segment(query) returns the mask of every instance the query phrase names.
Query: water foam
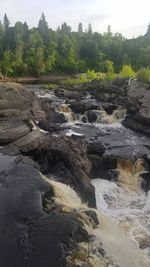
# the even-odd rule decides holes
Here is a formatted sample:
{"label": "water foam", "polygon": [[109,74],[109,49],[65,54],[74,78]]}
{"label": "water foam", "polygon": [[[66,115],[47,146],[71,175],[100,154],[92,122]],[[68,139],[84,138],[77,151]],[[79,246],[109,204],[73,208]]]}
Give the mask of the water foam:
{"label": "water foam", "polygon": [[[99,210],[100,210],[110,218],[116,224],[118,228],[122,230],[127,237],[134,243],[138,250],[142,262],[140,266],[150,266],[150,191],[147,196],[145,192],[139,191],[128,191],[123,188],[119,186],[114,182],[112,182],[100,179],[96,179],[91,182],[95,186],[96,192],[97,206]],[[133,266],[127,264],[124,266]]]}

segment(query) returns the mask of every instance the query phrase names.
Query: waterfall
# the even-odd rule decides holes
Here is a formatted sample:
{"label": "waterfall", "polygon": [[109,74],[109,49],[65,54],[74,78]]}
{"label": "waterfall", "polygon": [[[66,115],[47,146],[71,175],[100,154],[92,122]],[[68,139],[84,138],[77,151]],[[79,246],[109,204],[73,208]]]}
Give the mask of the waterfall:
{"label": "waterfall", "polygon": [[[149,216],[150,210],[150,191],[147,196],[142,190],[136,191],[128,190],[124,187],[120,186],[116,183],[105,180],[100,179],[96,179],[91,182],[95,187],[96,192],[97,208],[107,216],[115,225],[115,227],[110,225],[106,231],[105,222],[103,227],[99,233],[103,241],[104,247],[105,245],[108,251],[116,254],[115,259],[118,255],[121,267],[134,266],[139,266],[146,267],[150,266],[150,261],[149,257],[150,251],[150,241],[149,237],[150,235],[149,226],[150,220]],[[137,174],[139,171],[139,165],[137,168]],[[122,249],[124,252],[119,253]],[[120,248],[118,245],[120,242]],[[110,231],[108,235],[108,230]],[[136,255],[138,252],[138,256]]]}
{"label": "waterfall", "polygon": [[[139,255],[138,247],[127,237],[123,233],[114,223],[108,215],[103,212],[102,208],[98,211],[90,208],[85,204],[83,204],[81,200],[74,190],[68,186],[50,179],[42,175],[42,178],[52,185],[54,189],[54,199],[57,204],[59,204],[63,211],[64,212],[74,212],[76,217],[80,220],[84,227],[90,235],[91,239],[88,243],[83,242],[76,244],[76,245],[73,251],[70,251],[70,255],[67,259],[68,263],[68,267],[78,266],[99,267],[105,267],[110,266],[119,267],[138,267],[142,266],[144,267],[148,267],[145,262],[141,254]],[[99,223],[98,225],[95,225],[93,221],[90,221],[87,215],[86,211],[94,211],[97,215]],[[99,192],[99,184],[93,182],[97,187],[96,191]]]}

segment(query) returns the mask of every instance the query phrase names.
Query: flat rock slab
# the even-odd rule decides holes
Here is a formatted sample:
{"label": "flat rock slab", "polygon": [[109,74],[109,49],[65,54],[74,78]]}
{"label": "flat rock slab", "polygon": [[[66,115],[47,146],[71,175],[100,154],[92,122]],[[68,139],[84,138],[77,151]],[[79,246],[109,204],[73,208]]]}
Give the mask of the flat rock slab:
{"label": "flat rock slab", "polygon": [[30,128],[24,123],[22,121],[18,121],[10,120],[8,121],[4,121],[0,123],[0,145],[5,145],[13,142],[23,136],[24,136],[30,132]]}
{"label": "flat rock slab", "polygon": [[44,134],[42,134],[38,129],[36,130],[31,132],[27,134],[21,138],[15,141],[13,144],[17,147],[23,152],[27,150],[32,146],[34,149],[34,147],[38,147],[41,143],[42,142],[43,144],[43,139],[45,138]]}
{"label": "flat rock slab", "polygon": [[12,163],[13,165],[15,158],[16,160],[16,157],[12,157],[7,155],[2,155],[4,154],[0,153],[0,173],[3,171],[8,170],[12,167]]}

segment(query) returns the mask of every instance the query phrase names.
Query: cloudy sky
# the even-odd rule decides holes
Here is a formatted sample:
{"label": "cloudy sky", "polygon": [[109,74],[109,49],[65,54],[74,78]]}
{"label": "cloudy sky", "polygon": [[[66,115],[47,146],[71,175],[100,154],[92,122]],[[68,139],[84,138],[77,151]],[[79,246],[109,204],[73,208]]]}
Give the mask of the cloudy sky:
{"label": "cloudy sky", "polygon": [[39,18],[40,18],[42,11],[44,12],[49,25],[51,27],[54,29],[62,23],[66,21],[75,31],[79,22],[83,23],[84,28],[87,28],[88,23],[92,23],[93,30],[95,31],[102,32],[106,31],[108,25],[111,25],[112,31],[115,32],[121,32],[125,36],[129,38],[135,36],[143,34],[146,32],[147,26],[150,21],[150,0],[29,0],[1,0],[0,7],[0,18],[2,21],[5,11],[12,25],[17,21],[26,21],[30,27],[37,26]]}

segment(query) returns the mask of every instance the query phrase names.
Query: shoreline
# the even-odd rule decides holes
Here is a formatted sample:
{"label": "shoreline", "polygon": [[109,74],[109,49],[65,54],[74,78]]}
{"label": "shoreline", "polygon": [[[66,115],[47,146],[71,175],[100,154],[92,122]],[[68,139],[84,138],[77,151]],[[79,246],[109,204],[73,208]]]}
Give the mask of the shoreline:
{"label": "shoreline", "polygon": [[0,79],[0,82],[10,82],[23,83],[27,84],[30,83],[40,83],[40,82],[44,83],[48,83],[59,82],[63,80],[65,80],[71,77],[74,77],[74,75],[71,75],[67,74],[69,75],[63,74],[65,75],[58,75],[52,74],[54,75],[47,75],[46,77],[46,75],[38,77],[31,76],[25,77],[17,77],[13,78],[15,77],[9,78],[5,77]]}

